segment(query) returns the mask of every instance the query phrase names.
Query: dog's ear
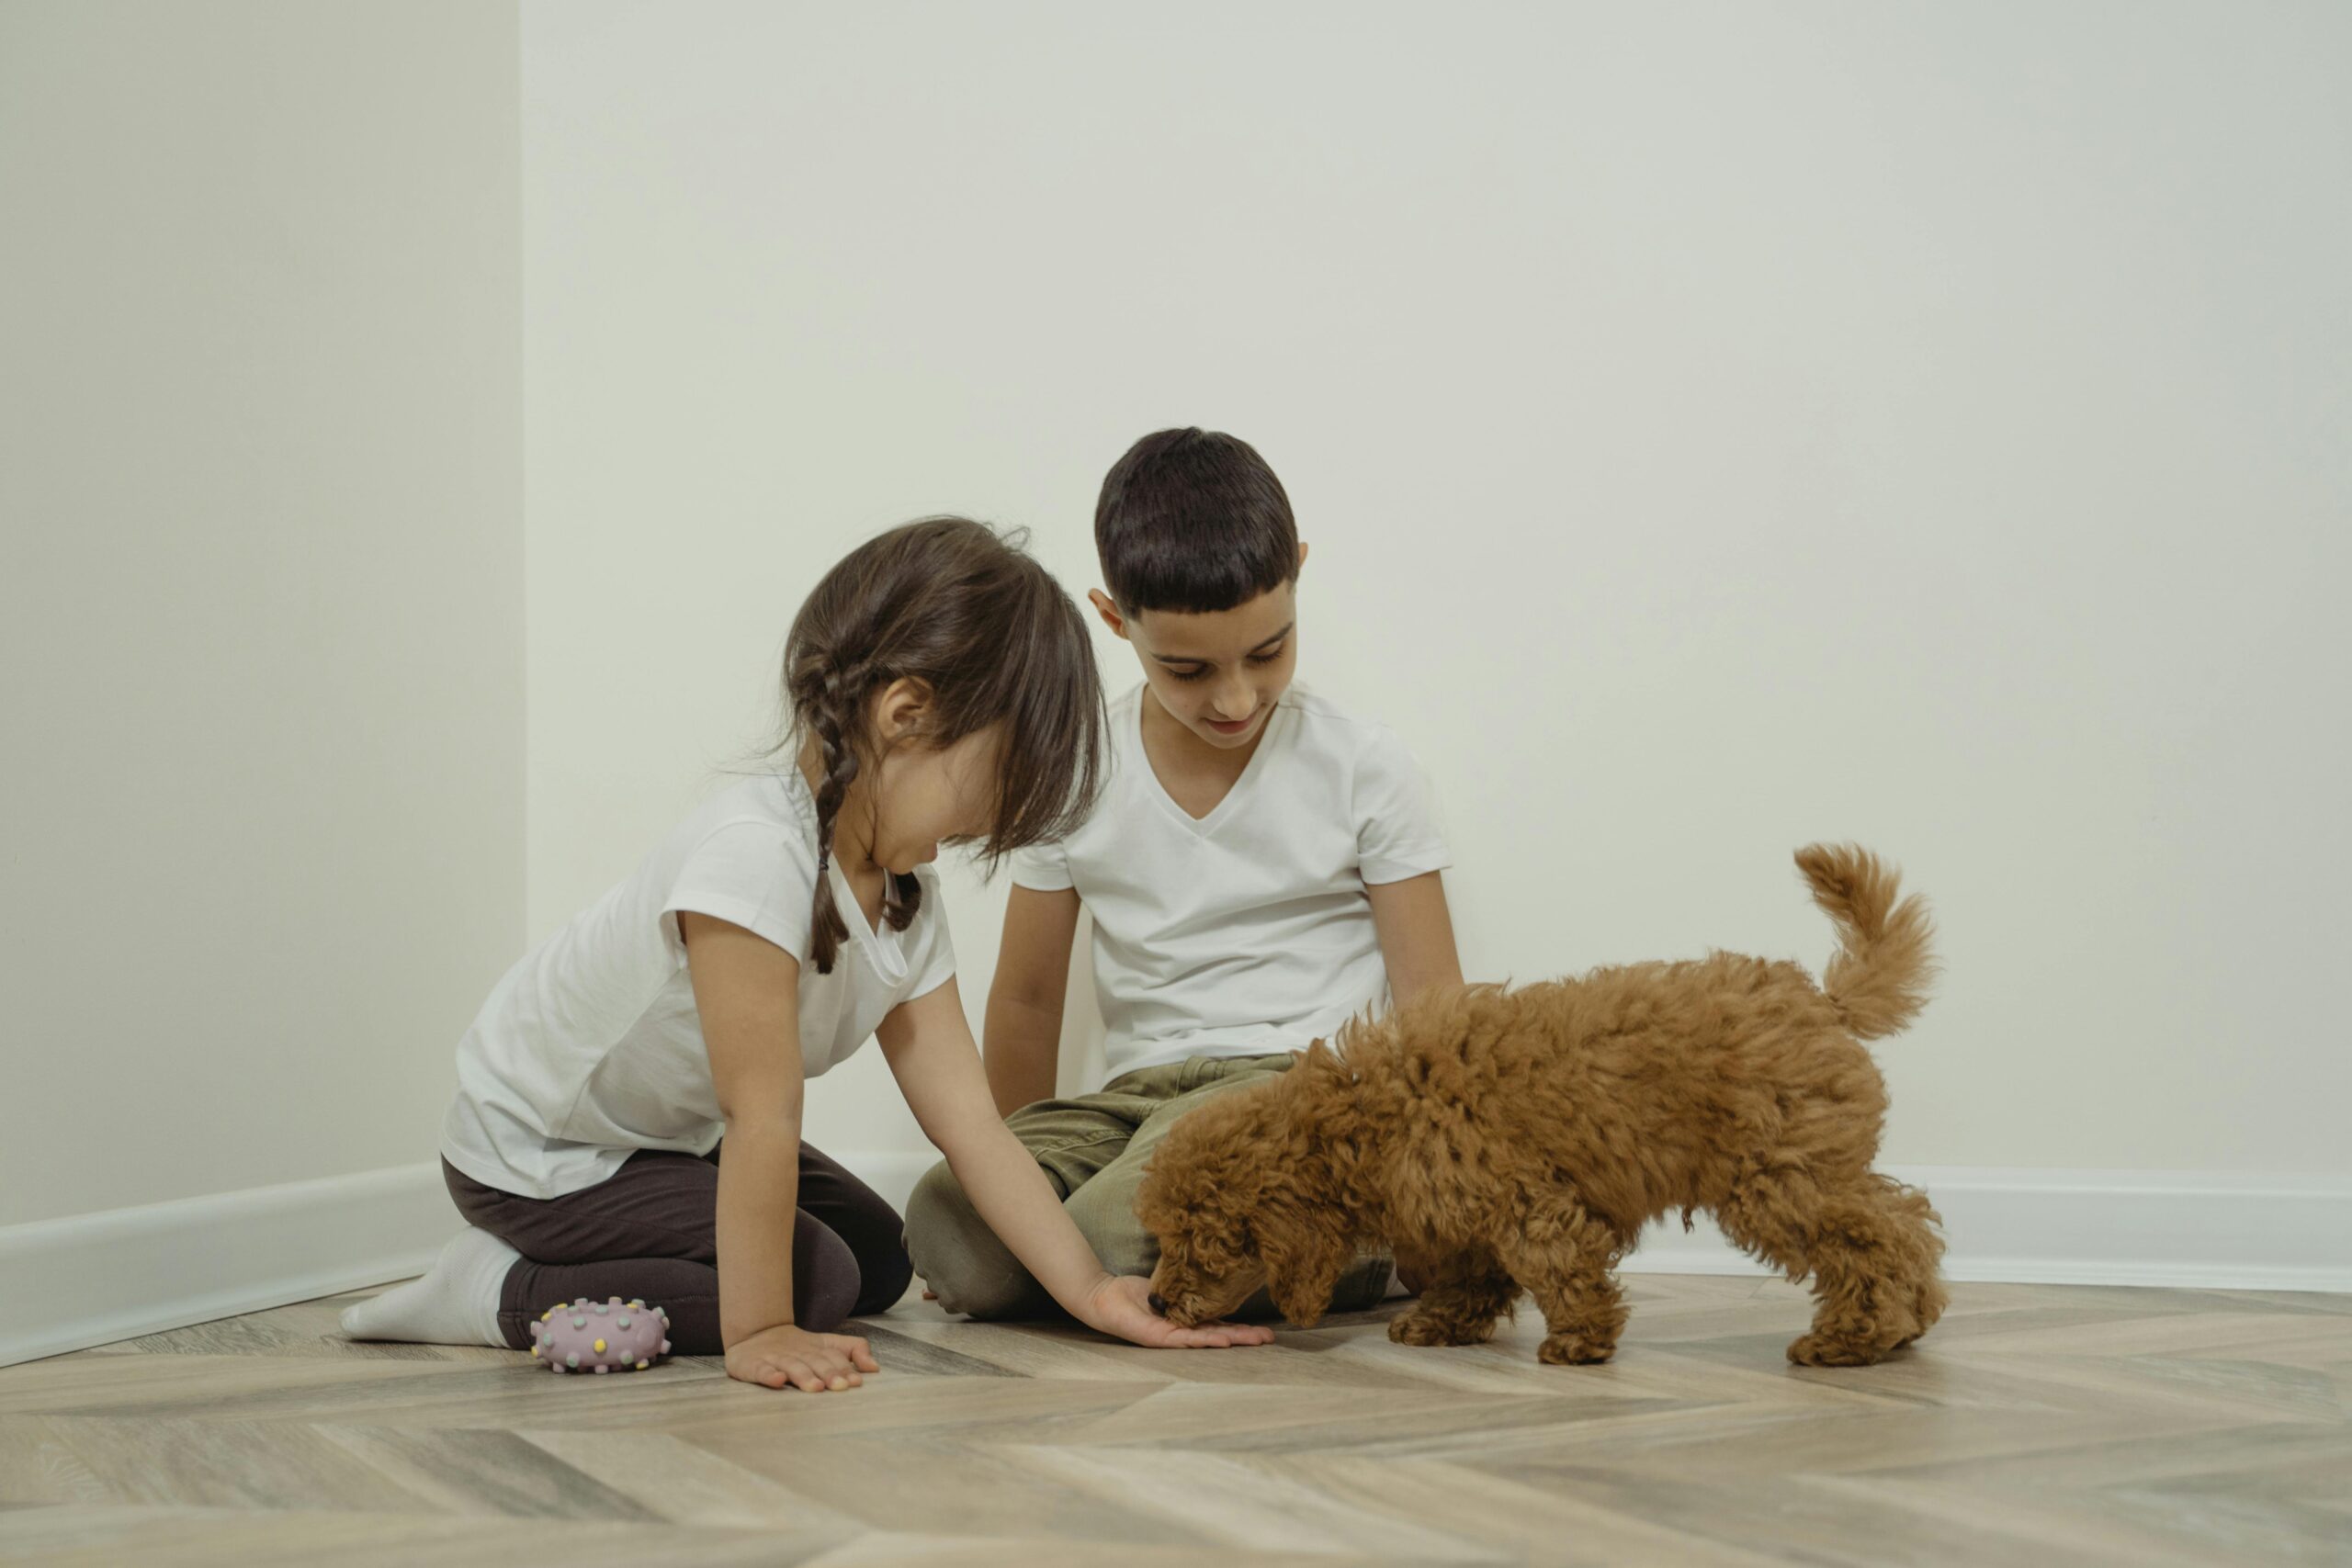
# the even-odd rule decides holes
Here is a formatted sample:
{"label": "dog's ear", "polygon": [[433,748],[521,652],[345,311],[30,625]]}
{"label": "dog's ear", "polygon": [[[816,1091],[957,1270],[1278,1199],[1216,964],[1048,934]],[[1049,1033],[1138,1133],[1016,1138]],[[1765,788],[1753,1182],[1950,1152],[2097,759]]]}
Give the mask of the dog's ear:
{"label": "dog's ear", "polygon": [[1311,1327],[1328,1310],[1339,1276],[1351,1257],[1349,1241],[1333,1217],[1292,1201],[1264,1203],[1250,1218],[1258,1255],[1266,1270],[1269,1296],[1286,1321],[1298,1327]]}

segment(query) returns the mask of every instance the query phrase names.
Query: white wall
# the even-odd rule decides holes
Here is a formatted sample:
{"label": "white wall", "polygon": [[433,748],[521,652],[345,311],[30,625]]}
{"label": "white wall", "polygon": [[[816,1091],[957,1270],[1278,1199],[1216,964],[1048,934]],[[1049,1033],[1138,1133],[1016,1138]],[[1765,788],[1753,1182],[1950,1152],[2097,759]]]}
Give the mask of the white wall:
{"label": "white wall", "polygon": [[[6,4],[0,6],[0,1225],[429,1160],[458,1035],[523,938],[517,21],[512,10],[468,4]],[[117,1272],[132,1297],[157,1257]]]}
{"label": "white wall", "polygon": [[[537,936],[628,868],[764,716],[786,623],[822,566],[884,524],[950,507],[1036,525],[1038,552],[1074,591],[1095,581],[1087,521],[1101,470],[1144,430],[1193,421],[1247,434],[1284,476],[1315,552],[1303,596],[1306,676],[1396,724],[1435,772],[1456,831],[1454,897],[1469,969],[1521,977],[1713,944],[1820,958],[1828,944],[1786,861],[1806,839],[1854,836],[1899,858],[1941,908],[1950,979],[1921,1026],[1881,1053],[1897,1094],[1890,1156],[1908,1164],[2340,1172],[2352,1061],[2332,985],[2345,934],[2347,429],[2352,409],[2352,117],[2340,81],[2352,18],[2341,6],[1644,7],[1116,6],[532,4],[523,8],[531,933]],[[841,1148],[913,1146],[871,1052],[821,1087],[810,1136]],[[956,886],[955,925],[976,1010],[992,961],[1001,891]]]}

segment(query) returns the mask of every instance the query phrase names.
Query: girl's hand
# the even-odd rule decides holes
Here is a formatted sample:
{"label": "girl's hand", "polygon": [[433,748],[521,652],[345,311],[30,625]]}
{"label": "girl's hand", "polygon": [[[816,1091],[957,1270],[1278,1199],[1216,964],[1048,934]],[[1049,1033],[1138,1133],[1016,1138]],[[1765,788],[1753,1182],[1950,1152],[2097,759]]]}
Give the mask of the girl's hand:
{"label": "girl's hand", "polygon": [[729,1377],[777,1390],[791,1386],[811,1393],[844,1390],[861,1385],[863,1372],[879,1372],[865,1338],[850,1336],[809,1333],[792,1324],[767,1328],[727,1348],[725,1367]]}
{"label": "girl's hand", "polygon": [[1149,1280],[1142,1276],[1114,1276],[1105,1273],[1073,1314],[1089,1326],[1146,1347],[1168,1348],[1224,1348],[1268,1344],[1273,1339],[1272,1330],[1265,1325],[1215,1322],[1189,1328],[1179,1327],[1152,1311],[1148,1304]]}

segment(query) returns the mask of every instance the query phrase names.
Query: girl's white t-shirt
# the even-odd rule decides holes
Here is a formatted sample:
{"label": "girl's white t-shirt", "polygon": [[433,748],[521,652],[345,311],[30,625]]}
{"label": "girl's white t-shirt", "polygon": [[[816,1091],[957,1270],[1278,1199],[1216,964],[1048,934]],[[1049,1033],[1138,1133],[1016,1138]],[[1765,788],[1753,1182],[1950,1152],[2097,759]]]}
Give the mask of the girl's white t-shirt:
{"label": "girl's white t-shirt", "polygon": [[724,1132],[676,916],[685,910],[718,917],[751,931],[798,958],[799,1041],[806,1076],[815,1077],[854,1053],[891,1009],[951,979],[955,962],[936,875],[921,866],[921,908],[906,931],[870,930],[838,864],[829,867],[836,903],[850,931],[827,976],[808,962],[817,860],[817,812],[805,779],[791,768],[750,778],[712,795],[647,855],[635,871],[518,961],[495,987],[457,1050],[458,1089],[443,1125],[442,1153],[456,1168],[489,1186],[523,1196],[549,1199],[605,1181],[639,1148],[707,1153]]}
{"label": "girl's white t-shirt", "polygon": [[1387,979],[1366,887],[1446,868],[1451,859],[1425,774],[1400,739],[1385,725],[1357,717],[1295,682],[1283,694],[1242,774],[1209,815],[1195,820],[1165,792],[1142,749],[1142,685],[1111,705],[1106,784],[1089,820],[1066,840],[1013,854],[1013,882],[1036,890],[1075,888],[1091,917],[1093,982],[1106,1029],[1105,1078],[1198,1055],[1270,1055],[1303,1049],[1387,996]]}

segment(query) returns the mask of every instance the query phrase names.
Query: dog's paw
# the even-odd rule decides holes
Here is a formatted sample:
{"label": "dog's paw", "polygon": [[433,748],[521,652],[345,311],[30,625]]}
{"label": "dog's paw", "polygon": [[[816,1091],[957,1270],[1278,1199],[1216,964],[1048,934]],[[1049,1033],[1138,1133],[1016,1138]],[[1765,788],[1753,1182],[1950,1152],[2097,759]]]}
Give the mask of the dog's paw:
{"label": "dog's paw", "polygon": [[1492,1337],[1493,1324],[1479,1325],[1425,1310],[1410,1311],[1390,1320],[1387,1330],[1389,1338],[1396,1343],[1419,1347],[1464,1346],[1483,1343]]}
{"label": "dog's paw", "polygon": [[1540,1342],[1537,1352],[1539,1360],[1553,1365],[1586,1365],[1605,1362],[1613,1356],[1614,1342],[1600,1342],[1581,1335],[1568,1334],[1552,1334]]}
{"label": "dog's paw", "polygon": [[1794,1364],[1820,1367],[1853,1367],[1870,1365],[1881,1360],[1887,1351],[1867,1341],[1829,1337],[1808,1333],[1794,1341],[1787,1348],[1787,1357]]}

